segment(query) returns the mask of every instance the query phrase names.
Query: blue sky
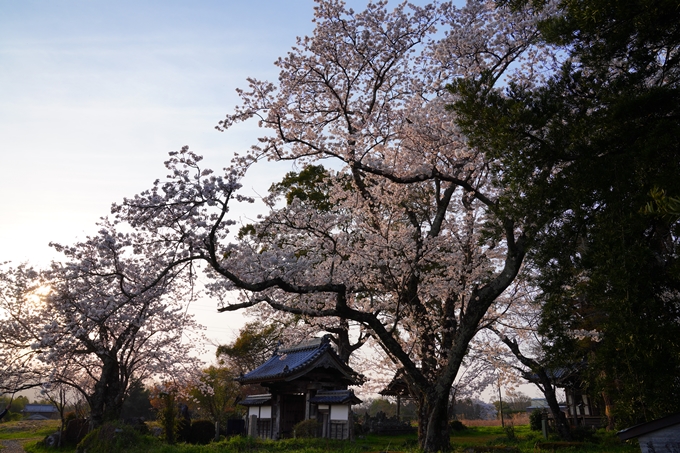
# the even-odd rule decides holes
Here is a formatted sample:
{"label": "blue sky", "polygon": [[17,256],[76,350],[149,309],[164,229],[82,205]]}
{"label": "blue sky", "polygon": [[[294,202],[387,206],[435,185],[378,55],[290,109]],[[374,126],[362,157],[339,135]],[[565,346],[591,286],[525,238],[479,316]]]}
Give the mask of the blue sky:
{"label": "blue sky", "polygon": [[209,158],[207,163],[221,169],[234,151],[247,148],[257,134],[254,123],[225,134],[213,130],[216,123],[236,104],[235,88],[243,86],[246,76],[275,79],[276,73],[273,61],[294,43],[295,36],[312,32],[313,1],[194,2],[0,1],[0,164],[3,170],[0,180],[0,260],[44,262],[55,256],[47,246],[49,240],[67,243],[92,231],[98,218],[108,213],[110,203],[148,187],[153,180],[165,174],[162,164],[168,152],[186,145]]}
{"label": "blue sky", "polygon": [[[110,204],[147,188],[166,173],[163,164],[168,152],[186,145],[206,157],[206,165],[218,169],[228,164],[233,152],[247,149],[258,135],[256,124],[245,124],[223,134],[213,128],[238,101],[234,90],[245,85],[246,76],[275,80],[278,75],[273,62],[295,43],[295,36],[312,33],[313,1],[205,1],[201,2],[157,1],[20,1],[0,0],[0,203],[0,260],[45,265],[58,256],[47,244],[52,241],[68,244],[96,231],[95,222],[109,212]],[[215,316],[215,303],[208,300],[193,302],[190,308],[208,328],[208,336],[218,342],[227,341],[244,321],[234,313]],[[245,183],[248,189],[264,192],[286,169],[267,165]]]}

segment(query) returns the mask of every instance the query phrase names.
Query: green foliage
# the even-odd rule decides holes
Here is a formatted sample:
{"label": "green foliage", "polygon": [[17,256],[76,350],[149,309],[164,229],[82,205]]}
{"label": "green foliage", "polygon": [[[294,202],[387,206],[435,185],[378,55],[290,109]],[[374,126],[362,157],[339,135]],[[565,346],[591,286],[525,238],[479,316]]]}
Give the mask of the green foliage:
{"label": "green foliage", "polygon": [[262,364],[272,355],[274,350],[277,346],[282,335],[283,326],[276,324],[267,324],[257,321],[248,323],[239,331],[239,335],[233,343],[228,345],[220,345],[217,349],[217,357],[224,361],[232,370],[238,374],[244,374]]}
{"label": "green foliage", "polygon": [[18,412],[11,412],[11,411],[0,421],[2,422],[6,422],[22,420],[23,418],[22,414]]}
{"label": "green foliage", "polygon": [[219,367],[211,366],[204,370],[200,379],[202,383],[189,389],[189,393],[194,401],[199,405],[196,411],[202,417],[209,418],[212,422],[219,421],[221,427],[226,427],[228,419],[240,417],[243,412],[242,407],[236,405],[236,401],[241,393],[241,386],[234,380],[237,376],[235,372],[225,367]]}
{"label": "green foliage", "polygon": [[508,403],[507,404],[511,413],[525,412],[527,407],[531,406],[532,400],[529,396],[521,392],[509,392],[504,399],[504,403]]}
{"label": "green foliage", "polygon": [[[373,417],[379,412],[383,412],[388,417],[392,417],[396,416],[397,410],[397,404],[385,398],[378,398],[374,399],[368,399],[361,406],[353,408],[358,414],[362,414],[366,413]],[[417,408],[415,404],[412,400],[401,401],[400,417],[407,419],[415,419],[417,414]]]}
{"label": "green foliage", "polygon": [[449,422],[451,432],[457,433],[460,432],[467,430],[467,428],[461,421],[457,420],[453,420]]}
{"label": "green foliage", "polygon": [[143,417],[148,420],[154,419],[156,415],[150,401],[150,391],[144,387],[143,383],[139,381],[133,381],[130,385],[127,392],[127,396],[123,403],[120,415],[122,419]]}
{"label": "green foliage", "polygon": [[[300,453],[324,453],[330,451],[341,453],[359,453],[369,451],[387,451],[418,452],[415,435],[405,436],[381,436],[369,435],[355,442],[339,441],[324,439],[288,439],[280,441],[269,441],[239,436],[205,445],[178,444],[169,445],[147,436],[138,436],[134,443],[121,441],[127,434],[116,440],[111,436],[113,445],[102,446],[101,441],[90,440],[92,448],[87,451],[126,453],[248,453],[263,452]],[[525,453],[535,452],[536,442],[543,442],[539,434],[529,431],[528,426],[515,426],[517,442],[509,443],[502,428],[498,426],[490,427],[471,427],[452,438],[453,450],[457,453],[467,451],[513,451]],[[614,433],[601,430],[593,434],[594,442],[589,444],[575,443],[570,447],[559,451],[601,453],[630,453],[639,452],[639,447],[621,443]],[[30,443],[24,447],[28,453],[47,453],[56,451],[73,452],[73,448],[51,449],[36,443]],[[33,431],[24,427],[24,431],[18,433],[22,439],[33,436]],[[548,448],[563,448],[564,443],[543,444]],[[39,431],[45,434],[57,425],[41,422],[51,427]],[[130,432],[129,440],[135,434]]]}
{"label": "green foliage", "polygon": [[392,417],[396,415],[397,408],[395,403],[393,403],[387,399],[383,398],[378,398],[372,400],[368,406],[367,411],[368,415],[375,416],[378,412],[382,412],[388,417]]}
{"label": "green foliage", "polygon": [[192,442],[192,425],[191,420],[181,417],[179,417],[177,421],[176,428],[176,442]]}
{"label": "green foliage", "polygon": [[[461,99],[452,106],[472,144],[496,159],[501,172],[498,183],[507,190],[500,202],[503,211],[531,220],[535,228],[527,269],[532,269],[534,282],[542,291],[539,301],[543,305],[542,333],[546,337],[547,357],[554,368],[587,360],[588,368],[583,377],[593,394],[604,394],[618,426],[628,426],[680,411],[680,293],[680,224],[673,214],[673,197],[680,193],[680,59],[669,50],[680,47],[680,12],[676,1],[637,0],[626,2],[561,0],[559,12],[541,25],[542,39],[558,45],[571,57],[551,80],[541,86],[513,85],[501,88],[490,86],[491,77],[458,81],[450,87]],[[516,7],[543,1],[507,1]]]}
{"label": "green foliage", "polygon": [[499,418],[502,411],[503,415],[507,417],[510,414],[511,410],[509,405],[507,401],[502,401],[496,400],[492,402],[494,406],[498,412],[498,416]]}
{"label": "green foliage", "polygon": [[303,438],[313,438],[318,436],[320,426],[319,422],[315,419],[308,419],[302,421],[298,423],[293,427],[293,431],[296,437]]}
{"label": "green foliage", "polygon": [[663,218],[671,222],[674,222],[680,219],[680,197],[672,197],[667,195],[665,190],[655,187],[649,193],[651,200],[646,204],[642,210],[643,213]]}
{"label": "green foliage", "polygon": [[482,412],[481,407],[478,401],[474,401],[468,397],[467,399],[456,401],[454,406],[455,416],[463,418],[467,420],[476,420],[482,418]]}
{"label": "green foliage", "polygon": [[171,391],[160,395],[161,407],[158,413],[158,420],[163,430],[165,441],[169,444],[174,444],[177,439],[177,435],[179,427],[180,419],[178,411],[175,393]]}
{"label": "green foliage", "polygon": [[330,188],[328,171],[321,165],[306,165],[300,173],[290,172],[285,175],[281,182],[272,185],[269,190],[272,194],[284,194],[288,205],[289,205],[296,199],[304,203],[309,203],[316,209],[325,212],[331,210],[330,196],[329,192]]}
{"label": "green foliage", "polygon": [[13,398],[6,396],[0,397],[0,408],[4,409],[9,404],[9,411],[0,421],[0,423],[4,423],[8,422],[21,420],[23,417],[21,413],[25,407],[29,402],[29,400],[26,396],[18,395]]}
{"label": "green foliage", "polygon": [[597,429],[592,435],[592,441],[597,444],[604,447],[608,446],[613,447],[617,446],[621,444],[621,442],[617,435],[616,431],[603,429]]}
{"label": "green foliage", "polygon": [[214,423],[210,420],[201,419],[203,420],[196,420],[192,421],[191,426],[191,434],[190,439],[191,443],[200,444],[207,444],[214,440],[215,436],[215,427]]}
{"label": "green foliage", "polygon": [[506,424],[504,428],[504,431],[509,442],[515,442],[517,441],[517,437],[514,425],[511,422],[510,424]]}
{"label": "green foliage", "polygon": [[144,445],[150,442],[148,438],[140,434],[133,428],[129,426],[121,424],[113,424],[107,423],[89,433],[78,445],[77,449],[81,452],[116,453],[123,453]]}
{"label": "green foliage", "polygon": [[543,415],[541,410],[536,410],[532,411],[529,418],[530,424],[530,429],[533,431],[542,431],[542,421]]}

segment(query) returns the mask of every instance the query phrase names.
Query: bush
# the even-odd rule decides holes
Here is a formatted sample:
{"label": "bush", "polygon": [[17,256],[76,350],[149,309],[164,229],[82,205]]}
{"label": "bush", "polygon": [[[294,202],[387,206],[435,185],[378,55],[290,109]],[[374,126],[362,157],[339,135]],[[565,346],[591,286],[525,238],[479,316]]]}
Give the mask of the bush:
{"label": "bush", "polygon": [[176,405],[174,392],[160,394],[160,398],[162,406],[158,414],[158,419],[165,435],[165,439],[168,444],[173,444],[177,441],[178,421],[178,413]]}
{"label": "bush", "polygon": [[580,427],[572,428],[571,431],[572,437],[574,441],[585,442],[591,442],[595,441],[595,430],[589,427],[578,426]]}
{"label": "bush", "polygon": [[215,437],[215,426],[212,421],[203,419],[204,420],[196,420],[192,422],[191,427],[191,443],[198,444],[207,444],[211,442]]}
{"label": "bush", "polygon": [[621,445],[622,441],[618,437],[616,431],[608,431],[604,428],[600,428],[594,432],[592,436],[593,440],[599,444],[599,445],[611,447]]}
{"label": "bush", "polygon": [[176,436],[175,438],[177,442],[184,442],[188,443],[192,441],[191,440],[192,432],[191,421],[184,418],[181,418],[176,421]]}
{"label": "bush", "polygon": [[77,451],[88,453],[92,452],[103,453],[121,453],[129,451],[134,447],[138,447],[144,443],[144,437],[133,428],[122,424],[105,424],[102,426],[92,431],[78,444]]}
{"label": "bush", "polygon": [[467,430],[467,428],[461,421],[457,420],[452,420],[450,423],[450,430],[455,433],[456,432],[461,432]]}
{"label": "bush", "polygon": [[533,431],[542,431],[542,412],[539,410],[535,410],[531,412],[529,419],[530,429]]}
{"label": "bush", "polygon": [[319,428],[319,422],[315,419],[308,419],[300,422],[296,424],[293,428],[293,430],[295,437],[304,438],[310,438],[317,437],[318,432]]}
{"label": "bush", "polygon": [[260,442],[260,440],[252,437],[246,436],[234,436],[224,441],[221,445],[225,445],[225,451],[244,452],[256,451],[258,443]]}
{"label": "bush", "polygon": [[8,412],[8,414],[3,418],[2,422],[17,421],[22,420],[23,418],[22,414],[17,412],[18,413],[12,412]]}

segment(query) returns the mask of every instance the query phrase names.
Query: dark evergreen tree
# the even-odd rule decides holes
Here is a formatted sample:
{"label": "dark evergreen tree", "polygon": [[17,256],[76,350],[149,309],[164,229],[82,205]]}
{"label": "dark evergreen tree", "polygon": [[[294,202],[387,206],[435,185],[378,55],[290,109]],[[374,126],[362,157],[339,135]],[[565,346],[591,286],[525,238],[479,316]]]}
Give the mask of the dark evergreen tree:
{"label": "dark evergreen tree", "polygon": [[[513,85],[494,88],[489,77],[454,82],[451,88],[460,98],[452,107],[473,144],[496,158],[504,170],[497,183],[511,189],[504,202],[506,211],[519,217],[532,212],[538,232],[533,238],[530,261],[535,268],[544,306],[542,333],[548,338],[549,355],[555,367],[573,360],[588,360],[587,384],[604,397],[611,423],[626,425],[649,420],[680,410],[680,317],[679,226],[677,216],[667,215],[673,209],[646,209],[660,189],[670,201],[680,194],[680,11],[677,1],[638,0],[625,2],[562,0],[557,13],[540,26],[543,41],[559,46],[566,58],[560,71],[540,87]],[[503,2],[517,8],[542,7],[545,2],[516,1]]]}

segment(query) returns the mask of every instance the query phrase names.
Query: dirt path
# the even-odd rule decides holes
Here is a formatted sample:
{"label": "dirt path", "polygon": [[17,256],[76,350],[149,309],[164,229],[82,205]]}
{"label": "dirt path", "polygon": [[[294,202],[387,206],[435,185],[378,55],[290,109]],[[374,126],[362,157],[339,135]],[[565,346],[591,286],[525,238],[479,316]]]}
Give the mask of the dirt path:
{"label": "dirt path", "polygon": [[25,453],[25,451],[19,442],[15,440],[0,440],[0,444],[4,447],[1,451],[3,453]]}

